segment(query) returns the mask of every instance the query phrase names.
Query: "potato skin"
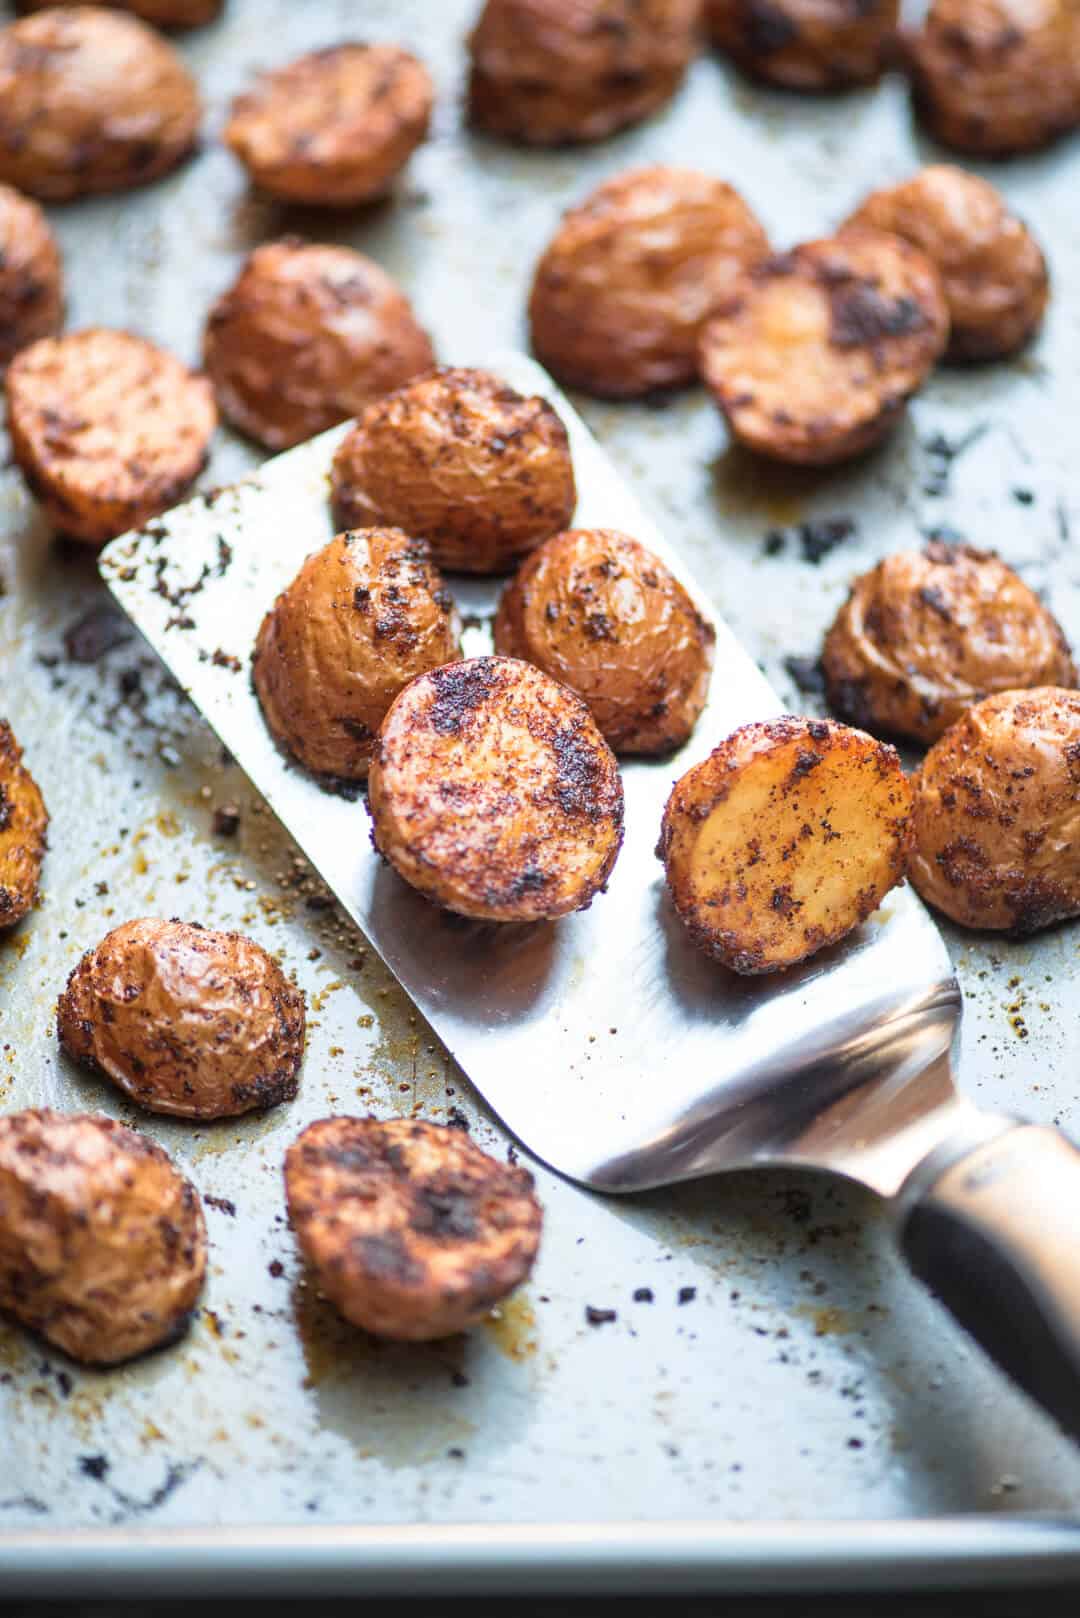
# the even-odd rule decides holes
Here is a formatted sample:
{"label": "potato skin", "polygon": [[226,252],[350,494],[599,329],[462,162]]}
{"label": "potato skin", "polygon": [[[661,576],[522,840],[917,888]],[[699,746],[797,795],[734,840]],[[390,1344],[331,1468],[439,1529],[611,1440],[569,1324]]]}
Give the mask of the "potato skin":
{"label": "potato skin", "polygon": [[914,780],[913,847],[909,863],[909,877],[923,899],[963,926],[1024,936],[1080,913],[1080,692],[1044,687],[996,694],[970,708],[930,750]]}
{"label": "potato skin", "polygon": [[[224,0],[101,0],[108,8],[128,11],[150,25],[163,29],[185,29],[200,26],[217,18],[223,9]],[[56,0],[16,0],[15,10],[21,14],[44,10],[56,4]]]}
{"label": "potato skin", "polygon": [[876,81],[887,66],[893,50],[899,15],[899,0],[706,0],[705,21],[713,43],[728,55],[743,72],[756,79],[796,91],[829,93]]}
{"label": "potato skin", "polygon": [[529,303],[532,348],[540,360],[567,385],[605,397],[629,397],[694,381],[698,370],[698,348],[704,323],[729,294],[737,274],[767,257],[770,248],[763,228],[739,194],[724,182],[692,170],[655,165],[615,175],[567,213],[536,267]]}
{"label": "potato skin", "polygon": [[107,1077],[147,1111],[195,1119],[217,1119],[268,1108],[296,1097],[305,1036],[304,998],[265,950],[242,934],[208,929],[198,924],[144,917],[115,927],[76,965],[58,1002],[57,1017],[60,1042],[72,1059]]}
{"label": "potato skin", "polygon": [[946,344],[949,320],[939,275],[929,259],[901,238],[854,226],[837,237],[808,243],[768,260],[741,276],[728,304],[706,325],[702,340],[702,374],[734,437],[749,448],[784,462],[827,465],[859,455],[881,440],[901,417],[909,397],[920,387]]}
{"label": "potato skin", "polygon": [[196,145],[202,109],[196,84],[180,57],[166,41],[136,18],[100,7],[64,5],[22,19],[0,31],[0,179],[44,200],[60,202],[88,194],[126,189],[147,183],[177,166]]}
{"label": "potato skin", "polygon": [[478,128],[514,141],[543,146],[598,141],[649,116],[672,97],[698,47],[699,0],[604,0],[584,5],[578,0],[487,0],[469,39],[471,66],[468,95],[470,121]]}
{"label": "potato skin", "polygon": [[607,881],[622,843],[623,792],[616,762],[582,700],[532,665],[502,657],[483,657],[452,664],[416,678],[398,695],[383,721],[368,780],[373,843],[404,880],[431,899],[458,914],[491,922],[548,920],[587,906]]}
{"label": "potato skin", "polygon": [[117,1364],[172,1342],[183,1334],[205,1281],[206,1229],[199,1195],[158,1146],[139,1133],[101,1115],[29,1110],[0,1117],[0,1308],[78,1361],[99,1367]]}
{"label": "potato skin", "polygon": [[391,277],[369,258],[348,248],[310,244],[292,236],[254,249],[234,282],[211,307],[204,334],[204,361],[223,416],[235,427],[271,450],[284,450],[358,413],[368,402],[430,368],[434,358],[430,340],[419,325],[408,300]]}
{"label": "potato skin", "polygon": [[40,790],[22,761],[22,751],[8,723],[0,719],[0,930],[12,927],[24,917],[36,902],[41,869],[47,846],[48,816]]}
{"label": "potato skin", "polygon": [[830,706],[843,718],[871,732],[907,737],[928,745],[942,735],[966,709],[991,692],[1026,687],[1075,684],[1076,672],[1063,632],[1054,617],[1022,580],[993,553],[933,541],[925,550],[897,552],[854,581],[850,595],[826,636],[822,660]]}
{"label": "potato skin", "polygon": [[758,974],[792,967],[848,934],[876,909],[888,891],[903,879],[912,793],[894,748],[834,722],[787,717],[743,725],[676,783],[665,809],[658,849],[676,910],[697,946],[738,974]]}
{"label": "potato skin", "polygon": [[235,99],[223,138],[261,190],[286,201],[334,207],[354,206],[382,196],[427,133],[435,95],[427,70],[414,55],[393,45],[346,43],[305,54],[287,65],[262,75],[252,88]]}
{"label": "potato skin", "polygon": [[484,574],[508,571],[519,557],[571,520],[577,497],[567,432],[551,404],[537,396],[526,398],[489,373],[474,369],[440,368],[367,407],[337,451],[332,469],[332,499],[335,519],[342,527],[391,522],[428,540],[436,561],[448,570]]}
{"label": "potato skin", "polygon": [[875,191],[865,199],[848,223],[889,231],[908,240],[934,262],[942,278],[951,323],[947,355],[953,361],[977,361],[1003,358],[1023,348],[1040,328],[1049,297],[1049,278],[1045,258],[1027,226],[1009,211],[1001,194],[987,180],[951,165],[931,165],[900,185]]}
{"label": "potato skin", "polygon": [[417,674],[460,658],[458,615],[424,541],[411,539],[399,529],[375,528],[345,532],[306,559],[295,579],[279,596],[260,626],[253,662],[254,685],[267,723],[278,740],[312,772],[342,780],[366,779],[379,725],[396,694]]}
{"label": "potato skin", "polygon": [[7,185],[0,185],[0,369],[5,368],[16,352],[43,337],[54,334],[62,327],[64,315],[63,273],[59,250],[42,209],[33,201]]}
{"label": "potato skin", "polygon": [[480,1150],[462,1130],[409,1118],[383,1120],[340,1117],[323,1119],[307,1127],[286,1153],[285,1180],[290,1222],[321,1289],[348,1321],[379,1336],[409,1341],[436,1339],[466,1330],[525,1279],[536,1260],[543,1214],[534,1193],[532,1175],[519,1166],[501,1164]]}

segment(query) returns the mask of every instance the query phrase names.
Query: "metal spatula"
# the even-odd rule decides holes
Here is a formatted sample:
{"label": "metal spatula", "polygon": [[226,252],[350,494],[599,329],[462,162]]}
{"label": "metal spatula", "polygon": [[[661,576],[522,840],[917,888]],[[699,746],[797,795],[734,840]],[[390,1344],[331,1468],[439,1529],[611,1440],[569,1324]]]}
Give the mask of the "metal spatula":
{"label": "metal spatula", "polygon": [[[625,1192],[746,1165],[796,1162],[846,1174],[895,1201],[900,1245],[909,1263],[1006,1369],[1075,1436],[1080,1431],[1080,1155],[1057,1133],[982,1114],[956,1094],[949,1060],[962,1003],[941,936],[910,890],[898,890],[856,935],[800,969],[769,979],[738,979],[696,952],[669,905],[654,847],[670,783],[740,723],[779,711],[777,700],[748,656],[720,624],[711,700],[690,743],[673,759],[624,765],[627,835],[609,890],[586,912],[549,925],[510,927],[463,923],[412,893],[372,852],[365,804],[332,796],[284,761],[268,734],[250,685],[248,661],[262,615],[308,553],[332,536],[327,473],[342,427],[267,463],[253,479],[192,502],[107,547],[100,564],[109,586],[492,1107],[527,1148],[562,1173],[600,1191]],[[502,355],[490,365],[514,387],[550,397],[570,432],[580,494],[575,524],[625,529],[659,553],[701,601],[701,593],[546,373],[520,355]],[[464,613],[482,625],[467,632],[467,653],[491,649],[481,620],[493,611],[499,583],[470,581],[455,590]]]}

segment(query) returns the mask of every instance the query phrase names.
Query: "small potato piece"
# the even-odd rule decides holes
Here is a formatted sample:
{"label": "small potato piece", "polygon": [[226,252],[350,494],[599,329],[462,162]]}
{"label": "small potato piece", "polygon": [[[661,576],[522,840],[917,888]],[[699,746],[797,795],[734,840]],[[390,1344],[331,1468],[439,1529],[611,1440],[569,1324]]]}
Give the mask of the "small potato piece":
{"label": "small potato piece", "polygon": [[395,695],[417,674],[460,658],[458,615],[424,541],[411,539],[399,529],[374,528],[342,533],[307,560],[263,620],[256,643],[253,671],[256,692],[271,731],[310,771],[342,780],[363,780],[367,775],[378,728]]}
{"label": "small potato piece", "polygon": [[174,168],[192,151],[197,139],[202,110],[196,83],[174,48],[140,20],[101,7],[64,5],[21,20],[0,31],[0,179],[44,200],[56,201],[143,185]]}
{"label": "small potato piece", "polygon": [[616,752],[650,754],[669,752],[686,742],[706,701],[716,632],[699,614],[683,586],[659,558],[631,537],[612,530],[569,530],[548,540],[524,562],[500,600],[494,627],[495,651],[533,663],[583,697],[607,742]]}
{"label": "small potato piece", "polygon": [[391,277],[369,258],[348,248],[310,244],[293,237],[260,246],[250,255],[233,285],[220,296],[208,316],[204,339],[204,361],[223,415],[232,425],[272,450],[284,450],[358,413],[369,402],[430,368],[434,358],[430,340],[417,322],[410,303]]}
{"label": "small potato piece", "polygon": [[769,254],[768,237],[740,194],[724,182],[691,170],[657,165],[623,172],[599,186],[582,203],[568,211],[537,266],[529,304],[532,346],[539,359],[568,385],[602,396],[628,397],[694,381],[698,370],[698,347],[704,323],[729,294],[739,272],[759,262]]}
{"label": "small potato piece", "polygon": [[899,14],[899,0],[706,0],[706,24],[712,40],[742,71],[756,79],[796,91],[829,93],[876,81],[887,66],[894,44]]}
{"label": "small potato piece", "polygon": [[924,381],[947,342],[948,318],[941,282],[931,261],[905,241],[881,232],[851,228],[836,238],[812,242],[769,260],[742,276],[728,303],[706,326],[702,341],[702,373],[734,437],[749,448],[784,462],[829,465],[862,453],[881,440],[900,419],[908,399]]}
{"label": "small potato piece", "polygon": [[1023,687],[1075,684],[1076,672],[1064,634],[1054,617],[1022,580],[993,553],[933,541],[925,550],[895,553],[856,580],[826,637],[822,661],[830,704],[840,716],[876,734],[883,732],[929,744],[942,735],[967,708],[992,692]]}
{"label": "small potato piece", "polygon": [[697,945],[737,973],[757,974],[789,968],[847,935],[876,909],[886,894],[903,879],[912,791],[893,748],[836,722],[787,717],[743,725],[676,783],[665,809],[658,851],[677,912]]}
{"label": "small potato piece", "polygon": [[56,333],[63,325],[64,305],[61,258],[44,213],[35,202],[6,185],[0,185],[0,370],[7,365],[16,352],[43,337]]}
{"label": "small potato piece", "polygon": [[1001,194],[987,180],[950,165],[932,165],[902,184],[871,193],[848,223],[889,231],[911,242],[934,263],[941,275],[951,323],[947,357],[958,362],[1003,358],[1023,348],[1040,327],[1049,297],[1049,280],[1045,259],[1034,237],[1020,219],[1010,213]]}
{"label": "small potato piece", "polygon": [[199,1119],[233,1117],[295,1098],[305,1038],[304,998],[265,949],[241,934],[207,929],[199,924],[146,918],[116,926],[75,966],[57,1006],[60,1043],[74,1060],[106,1076],[149,1112]]}
{"label": "small potato piece", "polygon": [[1080,692],[1044,687],[995,694],[969,709],[930,750],[914,780],[913,849],[909,864],[909,877],[923,899],[963,926],[1024,936],[1080,913]]}
{"label": "small potato piece", "polygon": [[200,1198],[162,1149],[143,1135],[101,1115],[29,1110],[0,1117],[0,1308],[76,1360],[91,1365],[114,1365],[177,1340],[184,1332],[203,1286],[206,1266],[206,1230]]}
{"label": "small potato piece", "polygon": [[485,574],[510,570],[521,556],[570,521],[577,499],[567,433],[555,410],[542,397],[524,397],[488,372],[443,367],[369,406],[338,449],[332,468],[332,496],[335,519],[342,527],[389,522],[428,539],[436,561],[448,570]]}
{"label": "small potato piece", "polygon": [[223,137],[260,189],[283,200],[335,207],[353,206],[381,197],[427,134],[433,103],[433,86],[424,65],[411,53],[391,45],[347,43],[309,53],[259,78],[252,89],[235,99]]}
{"label": "small potato piece", "polygon": [[649,116],[672,97],[697,49],[700,0],[548,0],[487,0],[470,37],[469,115],[473,125],[512,140],[541,146],[600,140]]}
{"label": "small potato piece", "polygon": [[[224,0],[102,0],[109,8],[127,11],[156,27],[164,29],[185,29],[200,26],[217,18],[223,9]],[[57,0],[16,0],[15,9],[22,14],[53,7]]]}
{"label": "small potato piece", "polygon": [[8,723],[0,719],[0,931],[13,926],[27,914],[36,902],[40,873],[47,845],[46,836],[49,820],[39,788],[32,776],[22,763],[22,752]]}
{"label": "small potato piece", "polygon": [[462,915],[491,922],[552,919],[587,906],[609,878],[623,838],[623,792],[616,761],[581,699],[536,668],[511,658],[482,657],[449,665],[414,679],[398,696],[383,721],[368,780],[373,843],[403,879],[432,900]]}

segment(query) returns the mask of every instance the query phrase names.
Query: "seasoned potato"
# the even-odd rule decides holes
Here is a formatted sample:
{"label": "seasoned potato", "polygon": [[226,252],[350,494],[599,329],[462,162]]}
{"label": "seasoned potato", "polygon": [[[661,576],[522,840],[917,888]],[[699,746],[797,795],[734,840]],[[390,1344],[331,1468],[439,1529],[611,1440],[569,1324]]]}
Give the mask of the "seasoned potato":
{"label": "seasoned potato", "polygon": [[39,341],[18,354],[8,369],[6,380],[7,420],[13,455],[34,495],[58,530],[97,546],[176,504],[204,467],[217,417],[210,385],[167,352],[128,332],[93,328]]}
{"label": "seasoned potato", "polygon": [[894,46],[900,0],[706,0],[706,21],[712,41],[731,58],[742,71],[762,81],[803,92],[830,92],[876,81],[887,65]]}
{"label": "seasoned potato", "polygon": [[929,751],[914,781],[913,845],[908,874],[923,899],[963,926],[1027,935],[1080,912],[1080,692],[1051,687],[994,694],[968,710]]}
{"label": "seasoned potato", "polygon": [[276,738],[311,771],[344,780],[366,779],[379,725],[396,694],[416,675],[460,657],[458,617],[425,541],[411,539],[399,529],[374,528],[342,533],[305,561],[293,582],[279,596],[260,626],[253,663],[254,685],[267,722]]}
{"label": "seasoned potato", "polygon": [[599,0],[585,5],[579,0],[486,0],[470,39],[469,113],[472,123],[497,135],[529,144],[548,145],[599,140],[650,115],[673,96],[696,49],[700,0]]}
{"label": "seasoned potato", "polygon": [[46,838],[49,818],[38,786],[22,762],[22,752],[8,723],[0,719],[0,930],[13,926],[24,917],[36,902],[40,873],[47,845]]}
{"label": "seasoned potato", "polygon": [[738,273],[767,257],[770,248],[762,227],[736,190],[721,181],[695,171],[658,165],[627,171],[608,180],[567,213],[536,268],[529,305],[532,345],[540,361],[569,385],[603,396],[624,397],[691,382],[697,376],[699,339],[706,319],[728,296]]}
{"label": "seasoned potato", "polygon": [[341,207],[368,202],[383,195],[427,133],[433,104],[433,87],[426,69],[411,53],[391,45],[347,43],[309,53],[259,78],[252,89],[235,99],[223,137],[260,189],[286,201]]}
{"label": "seasoned potato", "polygon": [[707,699],[715,632],[696,610],[686,590],[660,559],[635,540],[614,530],[571,530],[552,537],[526,559],[501,598],[494,626],[495,651],[533,663],[583,697],[604,737],[616,752],[654,754],[672,751],[687,740]]}
{"label": "seasoned potato", "polygon": [[[199,26],[215,19],[222,12],[224,0],[101,0],[108,8],[129,11],[146,22],[164,29],[183,29]],[[16,0],[15,8],[20,14],[43,10],[55,5],[56,0]]]}
{"label": "seasoned potato", "polygon": [[1009,211],[1002,196],[987,180],[950,165],[932,165],[902,184],[871,193],[852,217],[851,224],[882,229],[903,237],[930,257],[941,275],[950,321],[948,358],[961,361],[1003,358],[1022,348],[1040,327],[1049,296],[1049,279],[1044,256],[1028,228]]}
{"label": "seasoned potato", "polygon": [[204,362],[226,420],[270,449],[284,450],[358,413],[367,403],[432,367],[432,343],[417,322],[409,301],[391,277],[369,258],[348,248],[310,244],[291,237],[258,247],[210,311],[204,335]]}
{"label": "seasoned potato", "polygon": [[59,201],[142,185],[173,169],[192,151],[197,139],[202,110],[196,84],[180,57],[166,41],[137,19],[96,6],[64,6],[22,19],[0,31],[0,179],[44,200]]}
{"label": "seasoned potato", "polygon": [[1076,671],[1061,627],[1035,594],[994,554],[933,541],[925,550],[895,553],[856,580],[826,637],[822,661],[830,704],[842,717],[866,729],[931,743],[971,705],[992,692],[1024,687],[1075,684]]}
{"label": "seasoned potato", "polygon": [[199,1195],[160,1148],[144,1136],[104,1116],[29,1110],[0,1117],[0,1308],[76,1360],[93,1365],[114,1365],[173,1341],[183,1334],[205,1281],[206,1231]]}
{"label": "seasoned potato", "polygon": [[553,408],[539,396],[526,398],[489,373],[478,370],[443,368],[368,406],[340,447],[333,463],[332,492],[335,520],[344,527],[388,522],[427,539],[437,563],[450,570],[473,573],[507,572],[520,556],[569,522],[577,500],[567,432]]}
{"label": "seasoned potato", "polygon": [[289,1215],[302,1252],[323,1292],[348,1321],[382,1337],[425,1341],[460,1332],[477,1323],[530,1274],[538,1249],[543,1218],[530,1173],[521,1167],[499,1163],[482,1151],[459,1129],[403,1118],[382,1121],[339,1116],[320,1120],[303,1131],[286,1155],[285,1178]]}
{"label": "seasoned potato", "polygon": [[750,448],[788,463],[829,464],[855,456],[879,442],[901,417],[907,401],[929,374],[947,340],[948,317],[939,275],[929,260],[907,242],[882,232],[851,228],[836,238],[809,242],[742,275],[726,306],[706,326],[702,341],[703,375],[735,438]]}
{"label": "seasoned potato", "polygon": [[57,1016],[60,1041],[70,1056],[95,1072],[103,1074],[148,1111],[197,1119],[230,1117],[290,1100],[296,1095],[305,1037],[304,999],[266,950],[241,934],[211,930],[195,923],[145,918],[114,927],[75,967],[59,1000]]}
{"label": "seasoned potato", "polygon": [[58,247],[44,214],[37,204],[7,185],[0,185],[0,370],[7,365],[16,352],[43,337],[56,333],[63,324],[64,302],[61,261]]}
{"label": "seasoned potato", "polygon": [[622,841],[623,793],[616,762],[583,701],[541,671],[515,659],[484,657],[447,665],[412,681],[397,697],[383,721],[368,780],[374,844],[407,882],[431,899],[460,915],[491,921],[531,921],[554,918],[587,906],[609,877]]}
{"label": "seasoned potato", "polygon": [[836,722],[787,717],[743,725],[676,783],[665,809],[658,848],[676,910],[697,945],[737,973],[758,974],[791,967],[838,940],[864,921],[903,877],[912,793],[893,748]]}

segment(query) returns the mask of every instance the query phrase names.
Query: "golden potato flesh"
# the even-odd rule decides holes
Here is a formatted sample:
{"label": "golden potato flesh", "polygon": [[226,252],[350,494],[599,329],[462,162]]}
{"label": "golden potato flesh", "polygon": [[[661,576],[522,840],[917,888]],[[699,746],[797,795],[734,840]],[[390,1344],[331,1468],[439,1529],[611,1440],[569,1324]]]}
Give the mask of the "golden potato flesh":
{"label": "golden potato flesh", "polygon": [[460,657],[458,616],[424,540],[413,540],[399,529],[375,528],[342,533],[308,559],[263,620],[256,643],[253,668],[255,689],[267,721],[276,738],[311,771],[342,780],[363,780],[367,775],[378,728],[394,697],[412,677]]}
{"label": "golden potato flesh", "polygon": [[912,793],[893,748],[836,722],[785,717],[744,725],[676,783],[665,809],[658,848],[677,913],[700,948],[738,973],[755,974],[789,968],[845,936],[868,917],[903,876]]}
{"label": "golden potato flesh", "polygon": [[623,792],[616,761],[581,699],[540,670],[518,660],[491,656],[447,665],[412,681],[396,699],[383,721],[368,781],[374,844],[407,882],[434,901],[462,915],[490,921],[537,921],[586,907],[610,876],[623,836]]}
{"label": "golden potato flesh", "polygon": [[114,1365],[175,1340],[184,1332],[203,1285],[206,1266],[206,1231],[199,1195],[154,1142],[104,1116],[32,1110],[0,1116],[0,1308],[78,1361],[93,1365]]}
{"label": "golden potato flesh", "polygon": [[1025,935],[1080,913],[1080,692],[1052,687],[995,694],[970,708],[930,750],[915,780],[910,878],[923,898],[961,925]]}
{"label": "golden potato flesh", "polygon": [[762,81],[804,92],[830,92],[876,81],[890,61],[900,11],[898,0],[706,0],[706,21],[712,41],[731,58],[742,71]]}
{"label": "golden potato flesh", "polygon": [[18,350],[59,330],[63,323],[64,307],[62,268],[58,247],[41,207],[9,186],[0,185],[0,368],[5,367]]}
{"label": "golden potato flesh", "polygon": [[497,1162],[474,1145],[462,1130],[416,1120],[333,1117],[314,1123],[302,1133],[286,1154],[285,1177],[289,1215],[301,1250],[320,1287],[347,1320],[377,1335],[404,1340],[435,1339],[462,1331],[479,1321],[529,1274],[538,1250],[543,1217],[530,1174],[523,1168]]}
{"label": "golden potato flesh", "polygon": [[15,925],[33,906],[37,898],[39,878],[47,844],[46,839],[49,818],[38,786],[22,762],[22,752],[7,721],[0,721],[0,930]]}

